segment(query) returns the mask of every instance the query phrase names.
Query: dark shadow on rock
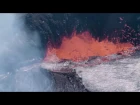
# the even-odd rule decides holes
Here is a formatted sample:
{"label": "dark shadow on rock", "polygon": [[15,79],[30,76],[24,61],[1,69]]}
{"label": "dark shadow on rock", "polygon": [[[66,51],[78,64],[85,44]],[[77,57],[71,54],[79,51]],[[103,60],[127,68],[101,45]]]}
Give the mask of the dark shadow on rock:
{"label": "dark shadow on rock", "polygon": [[54,88],[54,92],[89,92],[84,86],[82,83],[81,79],[78,77],[76,73],[61,73],[49,72],[49,71],[42,69],[42,71],[44,74],[48,74],[48,71],[50,74],[52,80],[53,78],[54,84],[53,82],[54,86],[53,84]]}
{"label": "dark shadow on rock", "polygon": [[69,73],[65,74],[59,73],[52,73],[55,81],[55,88],[56,86],[55,91],[58,92],[88,92],[88,90],[83,86],[85,85],[82,85],[81,79],[75,74],[77,73]]}

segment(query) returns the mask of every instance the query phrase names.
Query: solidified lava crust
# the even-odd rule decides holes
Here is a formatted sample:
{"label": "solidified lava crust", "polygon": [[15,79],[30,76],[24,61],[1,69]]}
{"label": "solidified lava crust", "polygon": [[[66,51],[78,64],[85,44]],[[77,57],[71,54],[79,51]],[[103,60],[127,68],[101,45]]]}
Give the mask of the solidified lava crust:
{"label": "solidified lava crust", "polygon": [[53,73],[55,72],[52,73],[55,83],[54,87],[55,87],[54,91],[59,92],[89,92],[84,86],[81,81],[81,80],[77,75],[76,73],[66,73],[68,74],[64,73]]}

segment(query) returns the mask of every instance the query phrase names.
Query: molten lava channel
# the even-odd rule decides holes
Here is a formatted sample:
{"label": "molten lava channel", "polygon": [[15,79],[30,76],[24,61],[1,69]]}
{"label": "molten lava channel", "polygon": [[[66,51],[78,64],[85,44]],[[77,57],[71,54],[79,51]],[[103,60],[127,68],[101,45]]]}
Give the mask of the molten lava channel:
{"label": "molten lava channel", "polygon": [[111,54],[115,54],[122,51],[127,51],[128,49],[133,47],[134,46],[130,43],[121,43],[117,42],[116,44],[112,42],[108,41],[108,39],[106,39],[100,42],[94,38],[93,39],[92,35],[87,31],[80,34],[76,34],[76,32],[73,33],[71,38],[69,38],[63,37],[61,46],[58,48],[53,48],[50,46],[48,47],[45,59],[45,60],[49,61],[48,60],[52,61],[59,60],[56,58],[62,59],[66,59],[74,61],[79,61],[88,59],[91,56],[106,56]]}

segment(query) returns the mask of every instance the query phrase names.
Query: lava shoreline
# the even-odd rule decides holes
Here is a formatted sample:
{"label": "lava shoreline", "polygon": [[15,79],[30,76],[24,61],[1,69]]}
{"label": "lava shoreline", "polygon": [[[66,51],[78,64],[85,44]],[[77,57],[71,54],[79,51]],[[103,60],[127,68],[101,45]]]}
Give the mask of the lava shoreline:
{"label": "lava shoreline", "polygon": [[52,62],[51,62],[44,60],[41,65],[42,68],[45,69],[49,70],[53,72],[67,73],[71,72],[75,72],[75,70],[77,67],[81,67],[85,68],[87,67],[91,67],[102,64],[103,63],[114,61],[128,57],[134,54],[136,50],[140,50],[140,46],[135,47],[131,48],[127,51],[118,52],[117,54],[114,54],[106,56],[101,57],[97,56],[88,57],[90,58],[88,59],[80,62],[76,62],[69,60],[56,58],[60,60]]}

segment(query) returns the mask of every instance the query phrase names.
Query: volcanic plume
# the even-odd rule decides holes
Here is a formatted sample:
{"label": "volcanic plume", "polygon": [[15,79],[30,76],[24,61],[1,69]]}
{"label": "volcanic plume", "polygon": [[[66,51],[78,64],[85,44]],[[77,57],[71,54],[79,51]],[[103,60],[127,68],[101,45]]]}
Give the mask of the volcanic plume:
{"label": "volcanic plume", "polygon": [[115,43],[114,43],[110,41],[106,38],[105,40],[101,41],[95,39],[90,33],[91,32],[86,31],[85,32],[78,34],[77,35],[74,31],[71,38],[63,37],[61,46],[58,48],[53,48],[49,45],[48,49],[47,50],[46,56],[44,60],[47,61],[55,61],[61,59],[65,59],[75,61],[80,61],[85,60],[92,56],[107,56],[113,54],[120,53],[118,52],[126,51],[134,46],[130,43],[121,43],[118,41]]}

